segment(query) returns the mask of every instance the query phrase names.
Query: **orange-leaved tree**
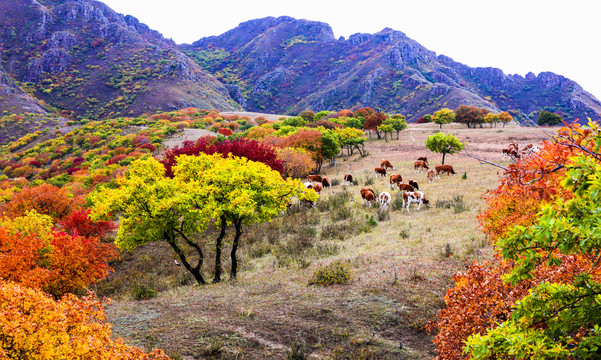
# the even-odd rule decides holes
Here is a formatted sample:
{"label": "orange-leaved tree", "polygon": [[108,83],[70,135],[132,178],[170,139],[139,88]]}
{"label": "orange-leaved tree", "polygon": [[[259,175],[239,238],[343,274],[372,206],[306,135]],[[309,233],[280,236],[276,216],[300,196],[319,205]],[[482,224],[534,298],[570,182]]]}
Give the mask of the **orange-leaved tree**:
{"label": "orange-leaved tree", "polygon": [[139,360],[166,360],[170,359],[160,349],[147,353],[137,348],[130,348],[120,339],[114,340],[111,336],[111,325],[105,322],[105,316],[102,303],[90,296],[79,299],[73,295],[66,296],[59,300],[55,300],[41,291],[0,279],[0,359],[76,359]]}
{"label": "orange-leaved tree", "polygon": [[0,221],[0,278],[20,283],[30,287],[40,288],[57,297],[70,293],[78,292],[106,277],[111,270],[107,262],[117,257],[118,253],[113,244],[101,243],[98,238],[79,236],[72,236],[62,232],[51,230],[51,218],[47,215],[42,215],[30,210],[25,216]]}

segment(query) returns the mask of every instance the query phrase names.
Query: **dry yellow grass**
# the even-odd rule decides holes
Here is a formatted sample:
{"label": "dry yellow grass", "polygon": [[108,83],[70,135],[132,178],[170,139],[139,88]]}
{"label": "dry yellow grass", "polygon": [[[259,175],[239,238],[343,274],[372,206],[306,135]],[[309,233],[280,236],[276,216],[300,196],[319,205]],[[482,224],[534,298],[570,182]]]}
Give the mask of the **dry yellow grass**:
{"label": "dry yellow grass", "polygon": [[[107,308],[108,320],[114,323],[114,333],[139,346],[163,348],[175,358],[185,359],[200,358],[245,359],[286,358],[294,343],[302,343],[310,358],[336,358],[336,354],[361,354],[380,359],[428,359],[434,356],[431,338],[423,329],[424,323],[434,319],[447,289],[452,286],[452,275],[474,261],[489,259],[492,252],[477,224],[476,215],[485,207],[481,195],[498,184],[498,168],[479,163],[463,154],[447,155],[446,162],[455,168],[456,176],[442,176],[429,185],[425,173],[414,173],[413,160],[418,156],[427,156],[431,165],[440,164],[441,155],[429,152],[424,145],[425,138],[438,130],[437,124],[413,125],[398,139],[387,142],[372,139],[365,144],[370,154],[366,157],[338,158],[336,167],[325,166],[323,174],[340,181],[349,168],[360,184],[348,187],[341,185],[323,191],[321,201],[326,202],[346,191],[352,195],[348,206],[352,214],[348,219],[333,220],[330,212],[317,209],[287,215],[269,224],[247,230],[242,247],[242,269],[237,282],[212,285],[175,287],[150,300],[134,301],[125,298],[116,300]],[[373,179],[373,168],[379,165],[380,159],[389,159],[396,168],[388,173],[400,173],[405,181],[411,178],[417,181],[431,203],[431,207],[416,211],[416,205],[411,205],[411,213],[404,210],[389,211],[389,219],[381,221],[374,228],[366,224],[370,216],[378,219],[378,209],[361,206],[359,191],[368,179]],[[466,129],[453,124],[442,128],[465,141],[470,152],[492,161],[500,161],[502,148],[509,142],[536,143],[541,132],[531,128],[502,128]],[[327,287],[307,286],[314,269],[337,260],[343,260],[351,266],[353,277],[349,285]],[[437,200],[452,200],[453,196],[461,196],[467,211],[455,212],[453,208],[435,207]],[[322,238],[329,226],[336,225],[348,230],[348,236]],[[399,192],[389,190],[388,179],[376,179],[370,187],[377,191]],[[172,262],[171,253],[163,252],[165,261]],[[303,243],[303,234],[311,240],[309,244]]]}

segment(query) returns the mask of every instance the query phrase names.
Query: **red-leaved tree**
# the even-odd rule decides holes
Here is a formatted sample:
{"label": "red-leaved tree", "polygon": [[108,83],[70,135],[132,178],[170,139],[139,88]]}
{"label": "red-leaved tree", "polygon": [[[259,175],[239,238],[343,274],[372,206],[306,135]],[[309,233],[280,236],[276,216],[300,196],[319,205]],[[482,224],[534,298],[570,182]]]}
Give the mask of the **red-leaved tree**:
{"label": "red-leaved tree", "polygon": [[266,164],[274,170],[283,173],[284,169],[281,160],[278,159],[277,154],[274,148],[255,140],[251,140],[243,138],[218,142],[213,142],[213,137],[203,137],[194,142],[190,141],[185,141],[181,147],[175,147],[167,150],[163,156],[162,164],[165,166],[167,176],[173,177],[172,167],[176,164],[178,155],[197,155],[201,153],[209,154],[220,153],[225,157],[230,154],[235,156],[248,158],[250,160]]}

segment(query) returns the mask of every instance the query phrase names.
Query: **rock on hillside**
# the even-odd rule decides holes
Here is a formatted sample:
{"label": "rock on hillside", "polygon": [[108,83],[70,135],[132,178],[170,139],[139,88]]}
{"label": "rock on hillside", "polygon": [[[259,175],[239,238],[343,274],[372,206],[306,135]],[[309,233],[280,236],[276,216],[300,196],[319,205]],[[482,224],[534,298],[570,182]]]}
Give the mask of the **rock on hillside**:
{"label": "rock on hillside", "polygon": [[5,110],[10,113],[30,113],[45,114],[46,110],[40,106],[36,100],[21,90],[12,78],[6,73],[2,67],[0,67],[0,110]]}
{"label": "rock on hillside", "polygon": [[525,77],[504,74],[499,68],[471,68],[427,49],[401,32],[387,28],[376,34],[355,34],[346,39],[335,39],[330,26],[323,23],[284,17],[269,17],[246,22],[221,35],[204,38],[181,48],[198,63],[228,85],[230,90],[238,96],[237,101],[245,104],[245,110],[295,114],[306,109],[317,111],[327,109],[353,108],[367,106],[407,114],[410,121],[444,107],[454,108],[463,104],[486,108],[492,111],[510,110],[516,118],[543,109],[561,113],[565,119],[582,118],[600,119],[601,103],[572,80],[552,73],[530,74]]}
{"label": "rock on hillside", "polygon": [[0,0],[0,41],[3,52],[2,66],[21,86],[31,89],[35,97],[67,114],[71,113],[83,117],[130,116],[148,111],[177,109],[191,106],[202,108],[225,110],[240,110],[240,106],[232,100],[225,86],[178,50],[173,42],[132,17],[118,14],[101,2],[90,0]]}

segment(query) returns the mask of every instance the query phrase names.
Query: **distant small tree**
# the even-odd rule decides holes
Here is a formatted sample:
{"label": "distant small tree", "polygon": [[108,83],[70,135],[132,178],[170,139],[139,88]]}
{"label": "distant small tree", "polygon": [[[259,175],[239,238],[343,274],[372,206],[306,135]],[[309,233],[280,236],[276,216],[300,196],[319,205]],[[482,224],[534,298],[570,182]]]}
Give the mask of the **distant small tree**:
{"label": "distant small tree", "polygon": [[443,124],[447,124],[451,123],[455,121],[455,114],[452,109],[444,108],[435,112],[432,117],[432,122],[439,124],[441,130]]}
{"label": "distant small tree", "polygon": [[539,114],[538,119],[537,121],[538,125],[544,126],[547,125],[552,126],[561,124],[563,122],[563,118],[560,115],[543,110]]}
{"label": "distant small tree", "polygon": [[391,125],[394,131],[396,131],[397,136],[397,140],[399,139],[399,135],[400,131],[407,129],[407,125],[405,116],[400,114],[393,114],[387,119],[382,123],[386,125]]}
{"label": "distant small tree", "polygon": [[313,119],[313,121],[318,121],[323,118],[327,116],[330,112],[326,110],[322,111],[321,111],[317,113],[316,113]]}
{"label": "distant small tree", "polygon": [[446,154],[453,154],[458,152],[464,149],[465,144],[460,142],[457,138],[450,134],[445,134],[441,132],[430,136],[427,138],[425,144],[428,149],[434,152],[442,154],[442,164],[444,164]]}
{"label": "distant small tree", "polygon": [[499,115],[499,120],[503,123],[503,127],[505,127],[507,123],[511,122],[513,119],[513,118],[509,113],[505,111],[506,112],[501,112]]}
{"label": "distant small tree", "polygon": [[486,124],[487,123],[490,124],[490,125],[492,129],[493,125],[494,124],[496,128],[496,123],[499,122],[500,118],[499,114],[487,113],[484,119]]}
{"label": "distant small tree", "polygon": [[306,122],[310,122],[313,121],[315,116],[315,112],[310,110],[305,110],[298,114],[298,116],[299,116],[305,120]]}
{"label": "distant small tree", "polygon": [[383,133],[384,133],[384,138],[386,142],[388,141],[387,138],[387,134],[391,134],[391,140],[392,138],[393,126],[389,124],[383,124],[377,127],[378,132],[379,131]]}
{"label": "distant small tree", "polygon": [[478,125],[482,126],[485,121],[485,117],[489,110],[478,108],[473,106],[469,106],[461,105],[455,111],[456,122],[460,123],[465,124],[470,128],[474,128]]}

